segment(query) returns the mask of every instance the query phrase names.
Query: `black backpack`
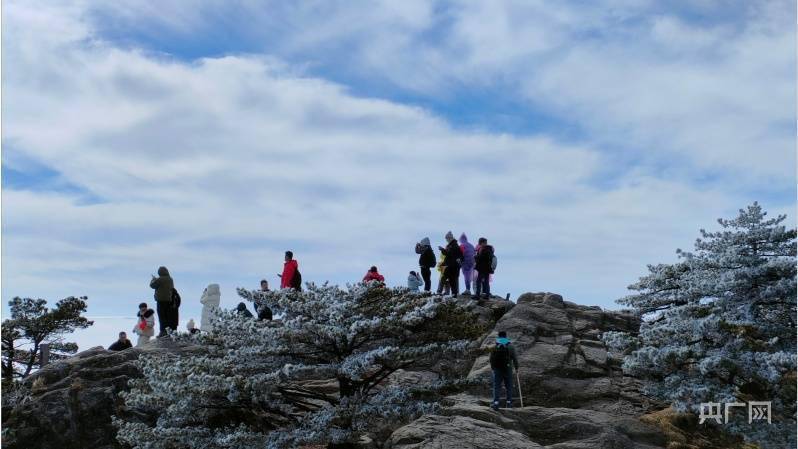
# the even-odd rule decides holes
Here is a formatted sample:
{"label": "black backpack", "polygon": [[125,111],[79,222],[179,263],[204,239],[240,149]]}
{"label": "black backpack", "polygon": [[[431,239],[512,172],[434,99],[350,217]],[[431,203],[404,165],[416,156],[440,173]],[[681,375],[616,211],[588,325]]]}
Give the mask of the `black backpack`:
{"label": "black backpack", "polygon": [[296,289],[294,290],[300,291],[302,290],[301,285],[302,287],[302,279],[301,274],[298,269],[294,272],[294,274],[292,278],[290,287]]}
{"label": "black backpack", "polygon": [[509,366],[511,357],[510,356],[510,351],[508,345],[502,344],[497,343],[491,352],[490,357],[490,364],[492,369],[505,369]]}
{"label": "black backpack", "polygon": [[178,292],[174,287],[172,290],[172,303],[173,307],[178,308],[180,307],[181,303],[181,298]]}

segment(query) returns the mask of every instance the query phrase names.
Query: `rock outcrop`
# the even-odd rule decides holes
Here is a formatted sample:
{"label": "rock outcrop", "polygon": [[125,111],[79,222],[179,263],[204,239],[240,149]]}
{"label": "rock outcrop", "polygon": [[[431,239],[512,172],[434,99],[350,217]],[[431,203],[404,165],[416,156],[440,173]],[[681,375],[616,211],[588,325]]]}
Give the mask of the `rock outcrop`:
{"label": "rock outcrop", "polygon": [[567,449],[624,448],[651,449],[665,447],[666,437],[655,427],[644,423],[637,419],[593,410],[534,406],[496,411],[489,408],[490,400],[465,394],[449,397],[450,405],[443,408],[441,414],[424,416],[394,432],[386,446],[392,449],[475,448],[515,448],[532,449],[536,448]]}
{"label": "rock outcrop", "polygon": [[[142,376],[133,362],[142,354],[148,352],[179,352],[184,353],[197,349],[190,346],[177,345],[168,340],[154,341],[142,348],[132,348],[119,352],[108,351],[101,347],[92,348],[75,356],[44,367],[26,378],[23,384],[31,390],[30,398],[12,409],[3,409],[3,447],[11,449],[82,449],[86,448],[109,449],[121,447],[115,441],[116,430],[112,425],[111,416],[124,416],[128,413],[118,393],[128,389],[128,380]],[[138,417],[145,420],[150,417]]]}
{"label": "rock outcrop", "polygon": [[[527,293],[518,298],[516,305],[505,312],[481,343],[483,354],[477,357],[467,376],[479,384],[467,393],[450,397],[439,414],[425,416],[395,431],[387,443],[388,447],[397,449],[470,448],[555,448],[559,449],[628,448],[663,448],[668,440],[659,429],[638,419],[643,413],[663,405],[651,403],[639,393],[640,385],[636,379],[623,375],[620,369],[620,360],[611,356],[599,338],[602,332],[611,330],[637,332],[640,321],[631,314],[604,311],[598,307],[581,306],[564,300],[560,295],[549,293]],[[489,352],[500,329],[506,331],[513,342],[519,359],[519,375],[525,408],[502,409],[497,412],[490,409],[491,395]],[[521,404],[516,392],[516,408]]]}
{"label": "rock outcrop", "polygon": [[485,353],[476,359],[468,377],[483,379],[484,388],[475,392],[485,396],[489,395],[490,369],[487,352],[493,347],[496,335],[501,330],[506,331],[513,341],[520,363],[519,373],[525,405],[537,405],[598,410],[626,415],[639,415],[659,404],[652,404],[639,393],[640,385],[636,379],[623,375],[620,366],[621,360],[610,355],[600,338],[601,333],[611,331],[637,332],[640,321],[633,315],[619,312],[605,311],[598,307],[588,307],[565,301],[560,295],[549,293],[526,293],[518,298],[517,305],[500,319],[493,330],[481,343]]}

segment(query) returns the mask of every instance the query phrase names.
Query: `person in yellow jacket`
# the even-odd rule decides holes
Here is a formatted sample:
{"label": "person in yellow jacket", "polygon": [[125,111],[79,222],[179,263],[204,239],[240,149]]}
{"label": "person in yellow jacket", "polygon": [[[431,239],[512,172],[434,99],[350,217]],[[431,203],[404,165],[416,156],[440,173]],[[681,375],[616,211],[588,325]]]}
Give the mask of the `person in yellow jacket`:
{"label": "person in yellow jacket", "polygon": [[445,251],[441,250],[440,252],[439,261],[437,265],[437,270],[439,273],[439,278],[437,290],[437,294],[441,295],[442,294],[446,295],[450,294],[450,288],[448,280],[445,276],[446,262],[445,264],[446,255]]}

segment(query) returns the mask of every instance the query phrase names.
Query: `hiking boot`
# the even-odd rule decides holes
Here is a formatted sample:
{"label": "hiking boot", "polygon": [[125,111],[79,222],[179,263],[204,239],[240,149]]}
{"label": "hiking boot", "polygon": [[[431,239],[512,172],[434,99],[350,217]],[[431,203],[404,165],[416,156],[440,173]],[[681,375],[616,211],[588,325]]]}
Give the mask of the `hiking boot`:
{"label": "hiking boot", "polygon": [[491,404],[491,408],[496,411],[500,410],[499,409],[499,404],[498,402],[494,402]]}
{"label": "hiking boot", "polygon": [[507,401],[506,404],[506,408],[513,408],[513,404],[512,401]]}
{"label": "hiking boot", "polygon": [[471,296],[471,291],[469,290],[465,290],[463,293],[463,295],[466,295]]}

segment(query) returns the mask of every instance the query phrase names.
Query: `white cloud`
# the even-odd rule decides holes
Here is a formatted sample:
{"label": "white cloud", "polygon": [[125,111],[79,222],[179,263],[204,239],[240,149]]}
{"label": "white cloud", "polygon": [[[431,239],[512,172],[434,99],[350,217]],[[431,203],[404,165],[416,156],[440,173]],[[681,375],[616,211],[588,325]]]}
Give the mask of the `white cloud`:
{"label": "white cloud", "polygon": [[[284,249],[295,248],[306,280],[357,281],[369,265],[378,264],[392,283],[401,284],[416,263],[412,244],[426,234],[439,243],[447,230],[490,237],[502,260],[495,291],[559,290],[571,299],[609,305],[644,268],[644,264],[670,257],[677,246],[688,247],[700,226],[710,226],[715,217],[734,213],[742,198],[715,187],[696,187],[640,169],[621,173],[608,188],[596,184],[612,160],[592,144],[564,143],[544,135],[526,137],[451,129],[445,120],[423,109],[379,99],[354,97],[344,86],[304,74],[278,58],[253,55],[222,56],[185,63],[132,48],[121,48],[101,39],[87,23],[85,10],[9,1],[5,6],[4,142],[14,143],[10,150],[51,168],[104,201],[85,203],[75,194],[5,190],[3,299],[18,295],[58,298],[72,294],[89,295],[93,313],[126,313],[152,294],[146,284],[150,273],[162,264],[169,266],[191,305],[208,282],[222,282],[225,303],[236,304],[233,287],[255,285],[262,276],[275,281]],[[619,73],[599,63],[590,82],[565,70],[561,78],[551,75],[564,68],[585,72],[566,56],[534,76],[546,104],[573,110],[580,117],[597,114],[597,127],[629,127],[647,132],[654,114],[611,89],[595,92]],[[373,30],[368,17],[378,17],[417,33],[434,22],[424,5],[399,12],[376,9],[360,24],[356,39],[367,39]],[[473,68],[507,63],[552,46],[546,33],[530,52],[485,55],[488,49],[461,42]],[[514,33],[520,25],[503,23],[494,45],[533,36]],[[676,138],[689,144],[697,129],[684,120]],[[178,28],[191,29],[200,16],[173,14]],[[666,87],[672,80],[639,67],[640,84],[660,78]],[[773,149],[756,172],[775,173]],[[552,11],[553,18],[573,25],[577,20],[566,11]],[[674,117],[693,109],[665,102]],[[714,160],[715,153],[700,153],[695,161]],[[601,57],[573,51],[590,62]],[[334,30],[317,30],[328,41]],[[743,103],[748,91],[729,100]]]}

